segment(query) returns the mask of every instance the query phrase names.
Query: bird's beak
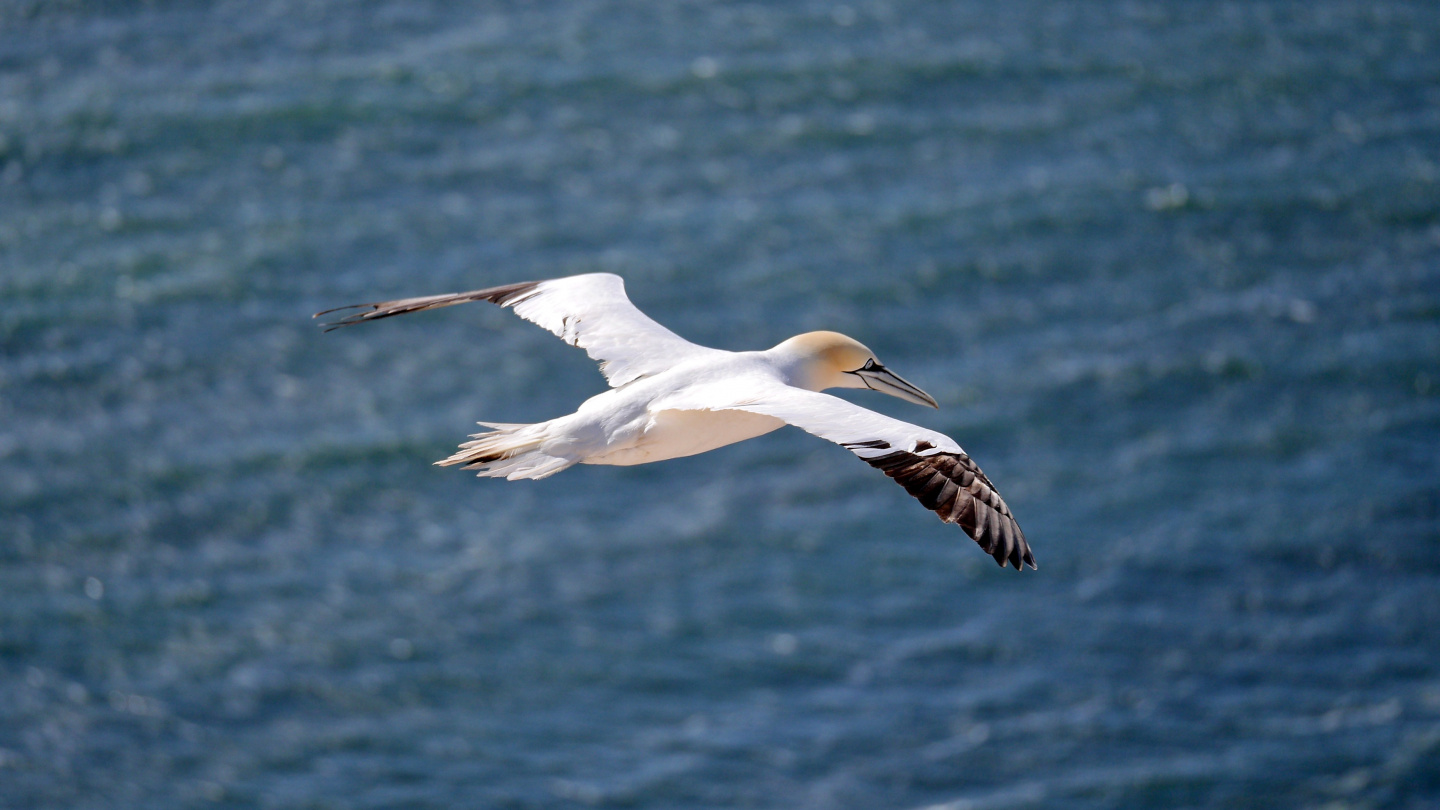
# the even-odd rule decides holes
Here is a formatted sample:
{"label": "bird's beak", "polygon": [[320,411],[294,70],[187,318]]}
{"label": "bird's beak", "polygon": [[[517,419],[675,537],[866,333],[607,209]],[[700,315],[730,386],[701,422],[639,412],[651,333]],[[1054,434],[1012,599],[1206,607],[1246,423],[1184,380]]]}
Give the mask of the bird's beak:
{"label": "bird's beak", "polygon": [[879,364],[877,363],[851,373],[860,377],[867,387],[873,390],[894,396],[910,402],[938,409],[938,404],[930,395]]}

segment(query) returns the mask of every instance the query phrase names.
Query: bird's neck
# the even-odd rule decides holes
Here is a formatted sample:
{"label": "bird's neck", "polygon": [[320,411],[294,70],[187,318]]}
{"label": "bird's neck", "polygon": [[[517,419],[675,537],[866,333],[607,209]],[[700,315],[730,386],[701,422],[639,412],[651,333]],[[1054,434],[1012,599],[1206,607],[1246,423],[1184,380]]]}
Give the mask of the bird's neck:
{"label": "bird's neck", "polygon": [[796,351],[784,343],[763,353],[787,385],[811,391],[822,391],[828,388],[845,387],[844,375],[834,370],[827,364],[812,355]]}

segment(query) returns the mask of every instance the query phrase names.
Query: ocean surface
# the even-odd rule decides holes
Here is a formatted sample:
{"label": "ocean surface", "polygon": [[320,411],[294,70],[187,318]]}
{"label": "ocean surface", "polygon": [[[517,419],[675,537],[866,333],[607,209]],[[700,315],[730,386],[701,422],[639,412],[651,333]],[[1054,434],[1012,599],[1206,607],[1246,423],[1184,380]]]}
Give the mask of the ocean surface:
{"label": "ocean surface", "polygon": [[[0,0],[0,808],[530,808],[1440,808],[1440,6],[1432,2],[890,2],[835,3],[67,2]],[[954,436],[994,480],[1029,536],[1040,570],[1008,572],[847,451],[791,429],[692,458],[633,468],[577,467],[542,482],[496,482],[433,466],[481,420],[531,422],[564,414],[605,385],[585,356],[503,310],[475,304],[322,335],[309,315],[326,307],[594,271],[620,273],[639,307],[690,340],[727,349],[762,349],[807,329],[846,331],[942,403],[938,412],[858,391],[847,399]]]}

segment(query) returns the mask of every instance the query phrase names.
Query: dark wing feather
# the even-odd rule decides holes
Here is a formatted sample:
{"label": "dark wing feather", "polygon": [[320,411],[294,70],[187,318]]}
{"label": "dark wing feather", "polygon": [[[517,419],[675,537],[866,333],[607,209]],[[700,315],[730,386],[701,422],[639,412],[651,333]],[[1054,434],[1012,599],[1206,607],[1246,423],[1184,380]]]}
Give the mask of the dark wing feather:
{"label": "dark wing feather", "polygon": [[402,314],[446,307],[469,302],[484,301],[506,306],[535,289],[540,282],[522,282],[467,292],[436,295],[346,306],[318,312],[312,318],[347,310],[359,310],[323,324],[326,332],[343,327]]}
{"label": "dark wing feather", "polygon": [[965,452],[942,452],[923,455],[907,451],[896,451],[862,459],[898,482],[927,508],[933,510],[945,523],[956,523],[1003,567],[1008,563],[1018,570],[1024,565],[1036,568],[1032,553],[1023,533],[1004,501],[984,474]]}

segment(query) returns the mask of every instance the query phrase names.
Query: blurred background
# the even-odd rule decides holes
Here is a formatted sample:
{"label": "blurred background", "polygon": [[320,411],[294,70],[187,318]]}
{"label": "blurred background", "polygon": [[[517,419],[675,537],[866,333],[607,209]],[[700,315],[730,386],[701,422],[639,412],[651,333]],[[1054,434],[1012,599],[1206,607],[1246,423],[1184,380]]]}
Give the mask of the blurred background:
{"label": "blurred background", "polygon": [[[354,2],[0,3],[0,807],[556,808],[1440,807],[1440,8],[1431,2],[884,2],[736,4]],[[1041,569],[1009,573],[849,453],[792,429],[695,458],[636,468],[577,467],[544,482],[498,482],[432,466],[482,420],[531,422],[563,414],[604,385],[589,359],[507,312],[474,305],[322,335],[308,316],[330,306],[594,271],[621,273],[639,307],[690,339],[726,349],[754,349],[820,327],[851,333],[943,404],[937,413],[873,395],[853,401],[954,435],[994,480],[1028,533]]]}

